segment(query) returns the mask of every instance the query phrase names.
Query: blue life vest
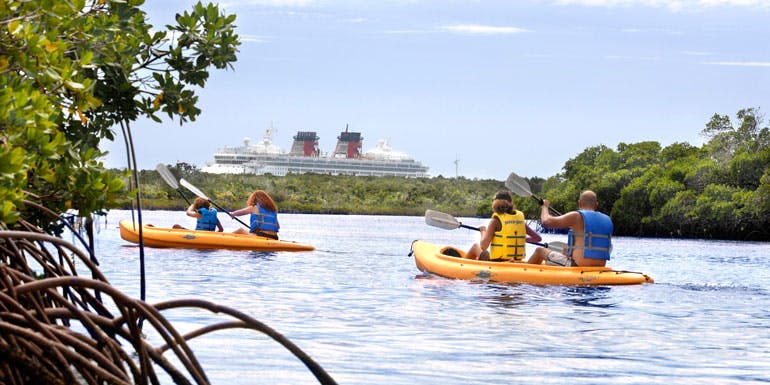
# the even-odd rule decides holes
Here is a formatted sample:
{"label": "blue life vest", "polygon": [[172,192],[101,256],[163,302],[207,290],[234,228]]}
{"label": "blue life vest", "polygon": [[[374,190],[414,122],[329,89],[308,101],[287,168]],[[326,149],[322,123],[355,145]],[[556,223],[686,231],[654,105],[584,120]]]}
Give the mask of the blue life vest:
{"label": "blue life vest", "polygon": [[[612,247],[611,238],[613,231],[613,224],[609,216],[600,212],[588,210],[577,210],[582,215],[584,224],[584,233],[575,233],[570,229],[568,236],[568,246],[567,255],[571,256],[573,250],[579,249],[583,249],[584,257],[594,259],[609,260]],[[584,241],[584,246],[575,246],[575,237],[583,237]]]}
{"label": "blue life vest", "polygon": [[258,213],[252,213],[250,217],[250,232],[255,233],[259,231],[269,231],[277,233],[279,230],[278,226],[277,213],[266,209],[257,203],[256,206],[258,210]]}
{"label": "blue life vest", "polygon": [[217,227],[217,210],[215,209],[199,208],[198,211],[202,216],[197,219],[196,230],[214,231]]}

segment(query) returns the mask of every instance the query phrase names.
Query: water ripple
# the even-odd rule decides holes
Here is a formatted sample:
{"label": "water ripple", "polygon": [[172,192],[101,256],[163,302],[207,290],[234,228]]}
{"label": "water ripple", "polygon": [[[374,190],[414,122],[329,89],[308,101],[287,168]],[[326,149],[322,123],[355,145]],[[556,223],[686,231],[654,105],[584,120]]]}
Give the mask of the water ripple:
{"label": "water ripple", "polygon": [[[325,368],[341,384],[577,384],[745,384],[770,382],[770,245],[756,243],[632,238],[618,237],[611,265],[617,269],[643,271],[657,280],[651,285],[608,287],[574,287],[484,284],[438,278],[420,273],[407,253],[414,238],[466,247],[478,239],[478,232],[462,230],[447,231],[426,226],[423,218],[281,214],[282,237],[316,245],[316,251],[304,253],[263,253],[146,249],[149,302],[188,297],[204,298],[241,310],[284,334]],[[281,384],[316,383],[305,367],[278,344],[254,332],[223,331],[197,339],[193,346],[212,382],[233,385],[257,383]],[[99,232],[98,252],[102,268],[110,281],[130,295],[138,293],[138,248],[124,246],[114,227]],[[213,315],[180,312],[169,317],[184,329],[211,322]],[[179,222],[181,213],[151,212],[145,214],[155,224]],[[484,219],[460,219],[470,225],[483,225]],[[123,217],[110,215],[110,227]]]}

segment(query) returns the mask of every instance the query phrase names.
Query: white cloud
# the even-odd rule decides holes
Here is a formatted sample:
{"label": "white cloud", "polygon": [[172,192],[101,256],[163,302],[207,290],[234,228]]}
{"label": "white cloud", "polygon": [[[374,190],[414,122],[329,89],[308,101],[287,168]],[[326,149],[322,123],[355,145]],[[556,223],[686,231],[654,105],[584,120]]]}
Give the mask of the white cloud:
{"label": "white cloud", "polygon": [[304,7],[320,3],[320,0],[230,0],[222,3],[225,7],[240,6],[260,6],[283,7]]}
{"label": "white cloud", "polygon": [[729,66],[752,67],[770,67],[770,62],[763,62],[749,61],[745,62],[729,61],[719,61],[715,62],[710,62],[704,63],[710,65]]}
{"label": "white cloud", "polygon": [[710,52],[700,51],[683,51],[682,53],[683,55],[692,56],[709,56],[714,55]]}
{"label": "white cloud", "polygon": [[441,27],[442,30],[465,34],[482,35],[505,34],[512,34],[528,32],[528,30],[515,27],[504,27],[469,24],[464,24],[462,25],[454,25]]}
{"label": "white cloud", "polygon": [[683,32],[681,31],[669,29],[653,28],[652,29],[648,28],[644,28],[628,27],[629,28],[624,28],[619,31],[631,34],[650,33],[661,34],[665,34],[675,36],[683,35]]}
{"label": "white cloud", "polygon": [[701,0],[692,2],[699,4],[703,6],[749,6],[770,7],[770,1],[766,0]]}
{"label": "white cloud", "polygon": [[561,5],[578,5],[600,7],[628,7],[637,6],[657,8],[667,8],[673,10],[695,9],[724,6],[756,7],[761,8],[770,8],[770,0],[555,0],[555,3]]}
{"label": "white cloud", "polygon": [[636,62],[641,61],[653,62],[657,62],[661,61],[661,57],[657,56],[638,56],[616,55],[605,55],[605,58],[609,60],[616,61]]}
{"label": "white cloud", "polygon": [[514,34],[528,32],[532,31],[515,27],[508,27],[492,26],[472,24],[460,24],[456,25],[444,26],[433,29],[414,29],[392,30],[385,32],[391,34],[420,34],[453,33],[471,35],[487,35]]}

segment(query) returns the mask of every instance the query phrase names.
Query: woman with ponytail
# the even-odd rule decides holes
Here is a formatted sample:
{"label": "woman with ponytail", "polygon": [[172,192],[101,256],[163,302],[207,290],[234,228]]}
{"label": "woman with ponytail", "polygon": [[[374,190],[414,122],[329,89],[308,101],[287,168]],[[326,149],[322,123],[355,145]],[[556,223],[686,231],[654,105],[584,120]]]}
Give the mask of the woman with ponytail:
{"label": "woman with ponytail", "polygon": [[466,258],[484,260],[504,262],[522,262],[526,256],[525,246],[527,242],[541,242],[541,237],[526,224],[524,214],[515,208],[510,191],[502,190],[495,195],[492,205],[493,213],[487,226],[480,226],[480,243],[474,243],[466,254]]}

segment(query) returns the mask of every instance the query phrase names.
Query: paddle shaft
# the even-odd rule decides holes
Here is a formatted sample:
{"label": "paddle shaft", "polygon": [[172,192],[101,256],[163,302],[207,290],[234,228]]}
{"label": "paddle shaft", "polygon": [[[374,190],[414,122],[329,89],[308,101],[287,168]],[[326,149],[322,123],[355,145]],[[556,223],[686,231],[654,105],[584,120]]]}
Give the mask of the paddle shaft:
{"label": "paddle shaft", "polygon": [[240,223],[244,226],[248,228],[250,228],[250,226],[245,223],[238,218],[231,215],[230,212],[220,206],[211,200],[209,198],[209,202],[212,203],[212,204],[223,212],[229,215],[234,219]]}
{"label": "paddle shaft", "polygon": [[161,177],[167,184],[178,192],[187,203],[188,205],[192,204],[187,198],[182,191],[177,182],[176,179],[164,164],[160,163],[156,167],[157,171]]}
{"label": "paddle shaft", "polygon": [[[449,230],[453,230],[459,228],[464,228],[472,230],[480,231],[480,227],[475,227],[463,224],[449,214],[432,210],[426,210],[426,223],[433,226]],[[533,242],[527,241],[528,243],[551,249],[551,250],[560,251],[564,248],[565,244],[557,241],[551,243],[551,248],[548,243]]]}
{"label": "paddle shaft", "polygon": [[[550,206],[548,208],[550,212],[556,216],[561,216],[562,214],[558,211]],[[531,197],[536,200],[539,204],[541,206],[544,204],[543,199],[533,194]]]}
{"label": "paddle shaft", "polygon": [[[459,224],[459,228],[460,227],[473,230],[480,231],[480,228],[462,224]],[[527,243],[537,245],[543,247],[548,248],[548,244],[539,242],[526,241]]]}
{"label": "paddle shaft", "polygon": [[177,188],[176,190],[182,197],[187,203],[189,205],[191,205],[192,204],[184,194],[181,189],[182,188]]}
{"label": "paddle shaft", "polygon": [[245,223],[238,218],[233,216],[229,211],[220,206],[212,200],[205,194],[199,189],[188,181],[183,178],[180,179],[180,183],[189,190],[200,197],[205,199],[212,204],[217,208],[223,212],[227,214],[247,228],[251,227]]}
{"label": "paddle shaft", "polygon": [[[536,195],[532,193],[531,189],[529,185],[525,179],[519,176],[515,173],[511,172],[505,183],[505,186],[517,195],[524,197],[525,196],[529,196],[536,200],[541,207],[544,203],[543,199]],[[562,214],[555,209],[549,206],[549,211],[556,216],[561,216]]]}

